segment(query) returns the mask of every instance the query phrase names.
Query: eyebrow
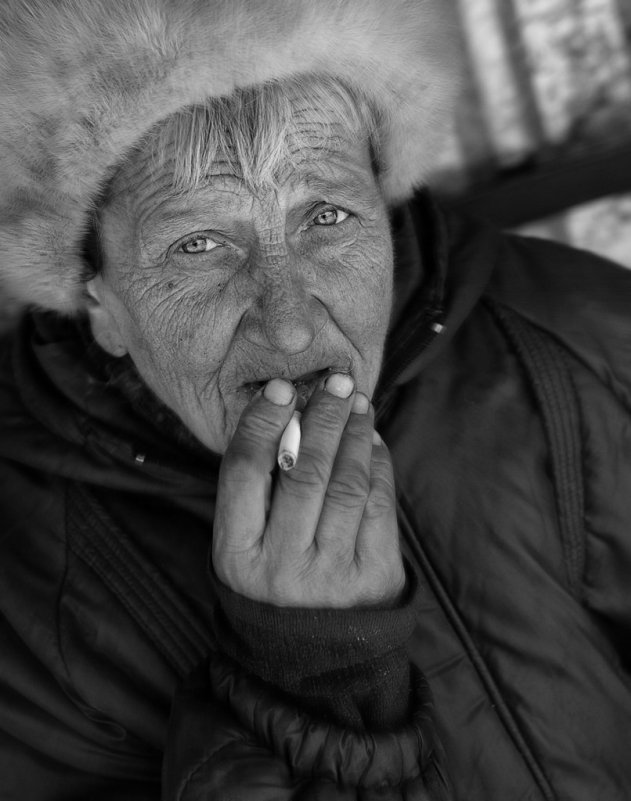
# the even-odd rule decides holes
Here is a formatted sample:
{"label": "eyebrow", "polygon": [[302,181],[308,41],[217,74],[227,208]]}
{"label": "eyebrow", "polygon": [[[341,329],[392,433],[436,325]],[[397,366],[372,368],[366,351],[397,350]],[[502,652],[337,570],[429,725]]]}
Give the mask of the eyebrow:
{"label": "eyebrow", "polygon": [[[362,198],[374,193],[374,185],[362,176],[347,168],[342,168],[340,176],[334,179],[326,176],[319,171],[311,169],[297,170],[290,179],[292,189],[299,191],[301,186],[307,189],[310,195],[315,194],[325,200],[332,197],[356,205]],[[216,208],[223,205],[220,197],[211,197],[212,193],[223,191],[217,187],[211,188],[210,183],[193,189],[191,195],[187,189],[175,192],[161,204],[159,209],[140,225],[143,230],[147,226],[166,225],[176,227],[179,222],[190,221],[198,212],[199,194],[208,193],[203,214],[205,218],[214,213]],[[226,194],[234,196],[227,188]],[[233,175],[229,177],[240,183]]]}
{"label": "eyebrow", "polygon": [[[205,208],[211,210],[218,205],[225,206],[220,197],[212,197],[211,193],[222,192],[216,187],[211,190],[210,185],[196,187],[188,190],[173,191],[172,195],[165,199],[155,211],[148,215],[151,225],[169,222],[176,222],[190,218],[198,208],[200,195],[205,194]],[[226,194],[234,195],[225,189]],[[143,228],[145,223],[143,220]]]}
{"label": "eyebrow", "polygon": [[368,181],[358,175],[349,169],[343,169],[342,181],[339,177],[334,180],[311,170],[297,173],[295,182],[297,186],[302,182],[311,189],[314,189],[326,196],[331,193],[336,194],[347,192],[356,193],[361,193],[372,188]]}

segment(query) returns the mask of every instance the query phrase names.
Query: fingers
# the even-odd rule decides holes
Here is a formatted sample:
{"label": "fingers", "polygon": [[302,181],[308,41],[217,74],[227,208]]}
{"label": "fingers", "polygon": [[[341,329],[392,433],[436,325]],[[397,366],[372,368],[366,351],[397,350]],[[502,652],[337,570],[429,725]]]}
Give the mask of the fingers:
{"label": "fingers", "polygon": [[321,551],[328,551],[332,557],[349,561],[354,558],[355,548],[355,541],[370,489],[373,424],[373,411],[367,397],[361,393],[355,393],[352,409],[342,436],[331,474],[316,536],[317,545]]}
{"label": "fingers", "polygon": [[396,511],[396,496],[394,476],[389,450],[375,431],[372,449],[370,490],[365,506],[355,545],[356,560],[360,568],[369,564],[379,569],[381,583],[389,588],[393,598],[397,597],[405,583],[405,577],[398,538],[398,529]]}
{"label": "fingers", "polygon": [[[271,483],[271,476],[276,464],[279,441],[295,407],[296,394],[293,385],[280,379],[275,379],[267,383],[262,393],[258,394],[243,412],[235,433],[223,458],[219,475],[213,552],[229,550],[238,552],[247,550],[261,537],[264,527]],[[225,542],[229,532],[230,542]]]}
{"label": "fingers", "polygon": [[[219,579],[236,591],[256,599],[281,605],[344,606],[395,598],[405,582],[398,542],[393,479],[389,455],[381,441],[373,441],[373,415],[368,398],[355,390],[351,376],[333,375],[312,396],[302,416],[302,434],[297,463],[291,471],[277,470],[278,445],[295,409],[295,388],[287,382],[275,378],[245,409],[221,464],[213,542],[213,563]],[[276,476],[276,485],[272,491],[272,475]]]}
{"label": "fingers", "polygon": [[270,539],[269,546],[303,552],[313,544],[327,489],[340,442],[350,413],[353,400],[354,382],[350,376],[343,374],[332,374],[312,396],[302,416],[301,425],[302,430],[299,456],[294,469],[279,475],[269,520],[268,534]]}
{"label": "fingers", "polygon": [[362,525],[358,534],[357,550],[369,550],[374,552],[375,548],[380,549],[384,541],[378,534],[379,527],[396,519],[396,497],[395,484],[392,464],[388,448],[375,430],[373,438],[370,471],[371,475],[370,490],[363,516],[366,525]]}

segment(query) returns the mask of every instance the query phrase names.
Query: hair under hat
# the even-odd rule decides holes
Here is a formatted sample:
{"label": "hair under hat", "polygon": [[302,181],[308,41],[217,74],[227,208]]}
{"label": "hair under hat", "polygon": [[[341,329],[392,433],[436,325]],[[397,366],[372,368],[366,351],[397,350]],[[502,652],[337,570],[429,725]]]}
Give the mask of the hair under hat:
{"label": "hair under hat", "polygon": [[19,301],[70,313],[82,308],[83,242],[90,213],[103,187],[122,158],[155,124],[185,107],[247,87],[307,73],[336,77],[365,97],[380,118],[380,179],[386,200],[392,204],[405,199],[430,176],[456,93],[458,61],[450,33],[451,0],[221,0],[5,0],[0,6],[0,282],[3,293]]}

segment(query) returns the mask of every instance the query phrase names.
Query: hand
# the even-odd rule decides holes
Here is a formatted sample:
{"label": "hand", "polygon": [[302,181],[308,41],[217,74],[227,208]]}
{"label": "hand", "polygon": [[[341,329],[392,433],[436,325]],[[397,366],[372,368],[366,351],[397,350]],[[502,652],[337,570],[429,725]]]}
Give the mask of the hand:
{"label": "hand", "polygon": [[[346,607],[394,602],[403,590],[405,577],[398,539],[394,483],[390,455],[373,428],[373,414],[367,396],[354,392],[350,376],[330,376],[325,384],[314,392],[302,416],[302,439],[297,464],[290,472],[275,471],[279,441],[296,405],[294,386],[277,378],[268,383],[263,393],[256,396],[244,411],[221,464],[213,540],[213,565],[218,578],[233,590],[252,599],[282,606],[323,607]],[[274,398],[289,401],[284,405],[273,402]]]}

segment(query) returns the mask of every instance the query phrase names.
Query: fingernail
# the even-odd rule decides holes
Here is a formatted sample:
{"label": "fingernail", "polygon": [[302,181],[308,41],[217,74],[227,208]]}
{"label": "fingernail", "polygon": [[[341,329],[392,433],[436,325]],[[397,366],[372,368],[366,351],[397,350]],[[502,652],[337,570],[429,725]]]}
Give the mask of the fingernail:
{"label": "fingernail", "polygon": [[293,400],[295,393],[294,385],[282,379],[275,378],[266,383],[263,394],[265,398],[276,405],[282,406],[286,406]]}
{"label": "fingernail", "polygon": [[378,446],[383,444],[383,440],[379,434],[375,429],[373,432],[373,439],[372,437],[373,444]]}
{"label": "fingernail", "polygon": [[351,395],[354,389],[354,381],[348,374],[340,373],[330,375],[325,384],[326,391],[339,398],[346,399]]}
{"label": "fingernail", "polygon": [[358,414],[366,414],[370,407],[370,402],[367,396],[360,392],[357,392],[354,398],[352,408],[352,412]]}

